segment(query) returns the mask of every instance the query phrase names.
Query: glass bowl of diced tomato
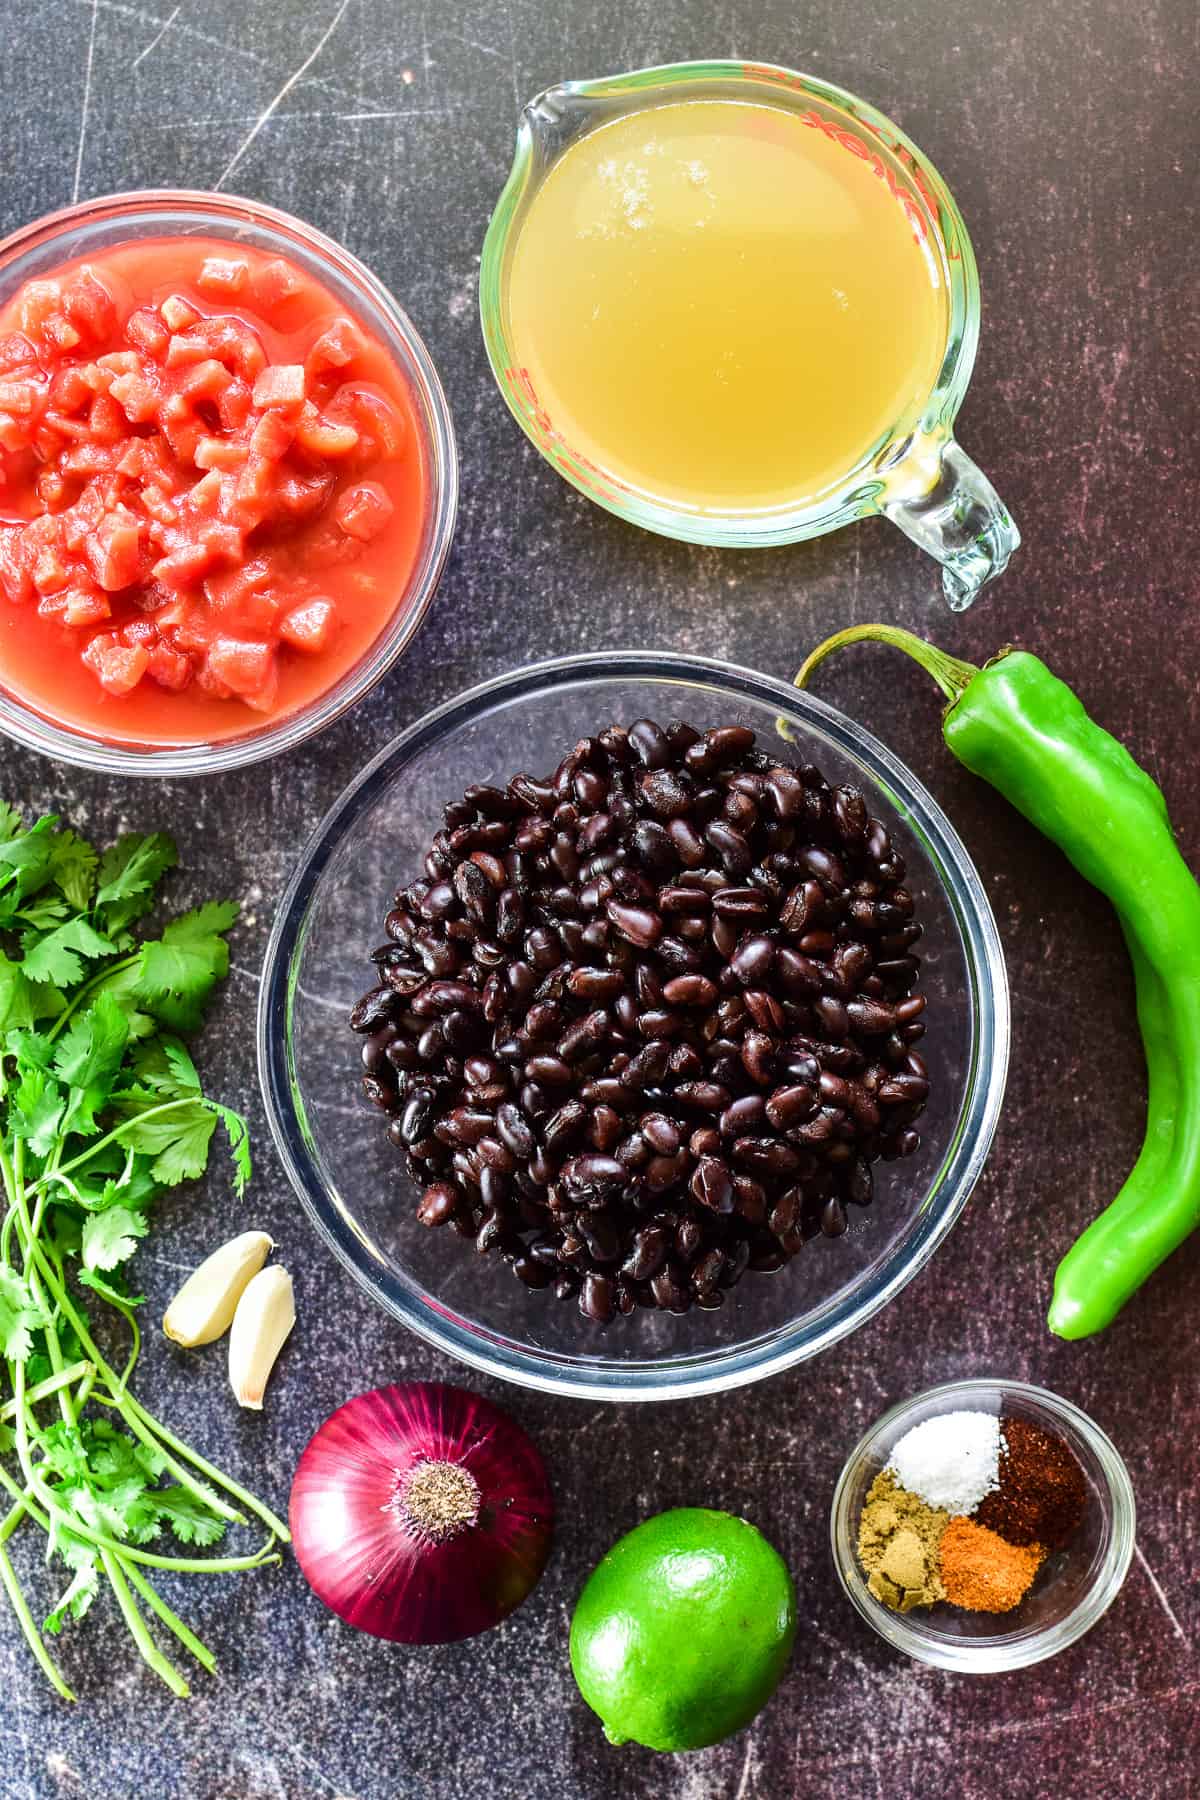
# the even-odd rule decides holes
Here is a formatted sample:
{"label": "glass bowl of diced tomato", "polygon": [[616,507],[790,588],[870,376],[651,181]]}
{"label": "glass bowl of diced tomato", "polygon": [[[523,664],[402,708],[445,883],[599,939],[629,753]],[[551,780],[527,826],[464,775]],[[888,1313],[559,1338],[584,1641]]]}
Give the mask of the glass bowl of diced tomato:
{"label": "glass bowl of diced tomato", "polygon": [[0,732],[64,761],[117,773],[200,773],[244,765],[295,747],[335,720],[390,669],[412,638],[431,600],[453,536],[458,481],[454,432],[441,384],[420,335],[385,286],[352,255],[303,222],[257,202],[198,192],[154,190],[96,199],[43,218],[0,243]]}

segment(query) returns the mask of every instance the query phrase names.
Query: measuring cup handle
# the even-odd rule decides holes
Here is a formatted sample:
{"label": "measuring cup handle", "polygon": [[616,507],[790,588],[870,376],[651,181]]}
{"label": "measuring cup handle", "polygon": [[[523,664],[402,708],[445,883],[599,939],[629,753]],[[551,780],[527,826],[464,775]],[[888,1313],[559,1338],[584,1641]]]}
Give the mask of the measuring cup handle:
{"label": "measuring cup handle", "polygon": [[951,609],[961,611],[970,606],[986,583],[1003,572],[1013,551],[1020,545],[1020,532],[988,479],[951,436],[935,439],[917,439],[889,473],[883,511],[912,541],[942,564],[944,594]]}

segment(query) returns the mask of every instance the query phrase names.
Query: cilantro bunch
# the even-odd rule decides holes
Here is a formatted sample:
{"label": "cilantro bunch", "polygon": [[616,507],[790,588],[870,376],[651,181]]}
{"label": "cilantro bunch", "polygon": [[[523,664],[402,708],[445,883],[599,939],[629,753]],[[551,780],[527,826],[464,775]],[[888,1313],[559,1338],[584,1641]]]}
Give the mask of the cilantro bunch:
{"label": "cilantro bunch", "polygon": [[[141,929],[162,877],[177,861],[167,835],[126,836],[102,855],[51,816],[25,829],[18,814],[0,802],[0,1178],[5,1206],[0,1231],[0,1353],[8,1386],[0,1401],[0,1488],[12,1504],[0,1521],[0,1581],[43,1672],[64,1698],[73,1698],[35,1622],[9,1556],[7,1541],[19,1526],[33,1524],[47,1534],[47,1557],[65,1566],[69,1579],[42,1629],[56,1634],[68,1618],[82,1619],[103,1584],[110,1588],[142,1657],[176,1694],[187,1695],[187,1683],[150,1636],[148,1612],[210,1671],[214,1657],[153,1588],[150,1570],[211,1572],[252,1568],[273,1559],[288,1530],[268,1508],[179,1439],[136,1398],[129,1385],[142,1342],[136,1314],[143,1297],[131,1291],[125,1267],[151,1226],[154,1202],[164,1190],[203,1174],[218,1127],[227,1137],[238,1195],[251,1175],[247,1128],[241,1115],[207,1098],[183,1039],[201,1025],[209,995],[228,970],[226,935],[239,909],[216,902],[168,922],[156,936]],[[203,1557],[170,1553],[170,1538],[189,1548],[213,1546],[249,1511],[270,1533],[252,1555]],[[96,1343],[113,1341],[114,1329],[129,1345],[118,1369]]]}

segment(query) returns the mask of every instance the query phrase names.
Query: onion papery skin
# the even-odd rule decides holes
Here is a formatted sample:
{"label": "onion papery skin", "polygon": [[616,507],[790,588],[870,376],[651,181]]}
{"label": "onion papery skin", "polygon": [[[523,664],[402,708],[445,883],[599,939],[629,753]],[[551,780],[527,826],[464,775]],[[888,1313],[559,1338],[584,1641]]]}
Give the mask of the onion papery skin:
{"label": "onion papery skin", "polygon": [[[289,1515],[296,1555],[313,1592],[340,1618],[357,1629],[394,1642],[431,1645],[464,1639],[497,1625],[525,1599],[541,1577],[551,1545],[555,1507],[542,1459],[526,1433],[506,1414],[481,1396],[447,1384],[407,1383],[373,1390],[347,1402],[326,1420],[303,1451],[292,1486]],[[416,1466],[442,1460],[466,1470],[479,1488],[478,1517],[438,1543],[420,1535],[399,1514],[396,1495]]]}

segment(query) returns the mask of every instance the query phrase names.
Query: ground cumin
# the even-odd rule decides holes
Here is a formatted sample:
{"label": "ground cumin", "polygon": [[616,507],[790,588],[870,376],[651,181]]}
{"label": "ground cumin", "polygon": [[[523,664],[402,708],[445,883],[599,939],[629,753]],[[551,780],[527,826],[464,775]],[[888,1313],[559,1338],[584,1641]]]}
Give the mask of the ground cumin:
{"label": "ground cumin", "polygon": [[1012,1545],[993,1531],[963,1516],[950,1520],[940,1539],[940,1573],[945,1595],[951,1603],[967,1610],[1000,1613],[1011,1611],[1025,1595],[1047,1553],[1040,1544]]}
{"label": "ground cumin", "polygon": [[948,1512],[933,1508],[899,1485],[886,1469],[876,1477],[868,1493],[859,1521],[858,1554],[868,1574],[868,1590],[892,1610],[903,1612],[931,1605],[945,1596],[938,1570],[938,1545],[949,1520]]}

